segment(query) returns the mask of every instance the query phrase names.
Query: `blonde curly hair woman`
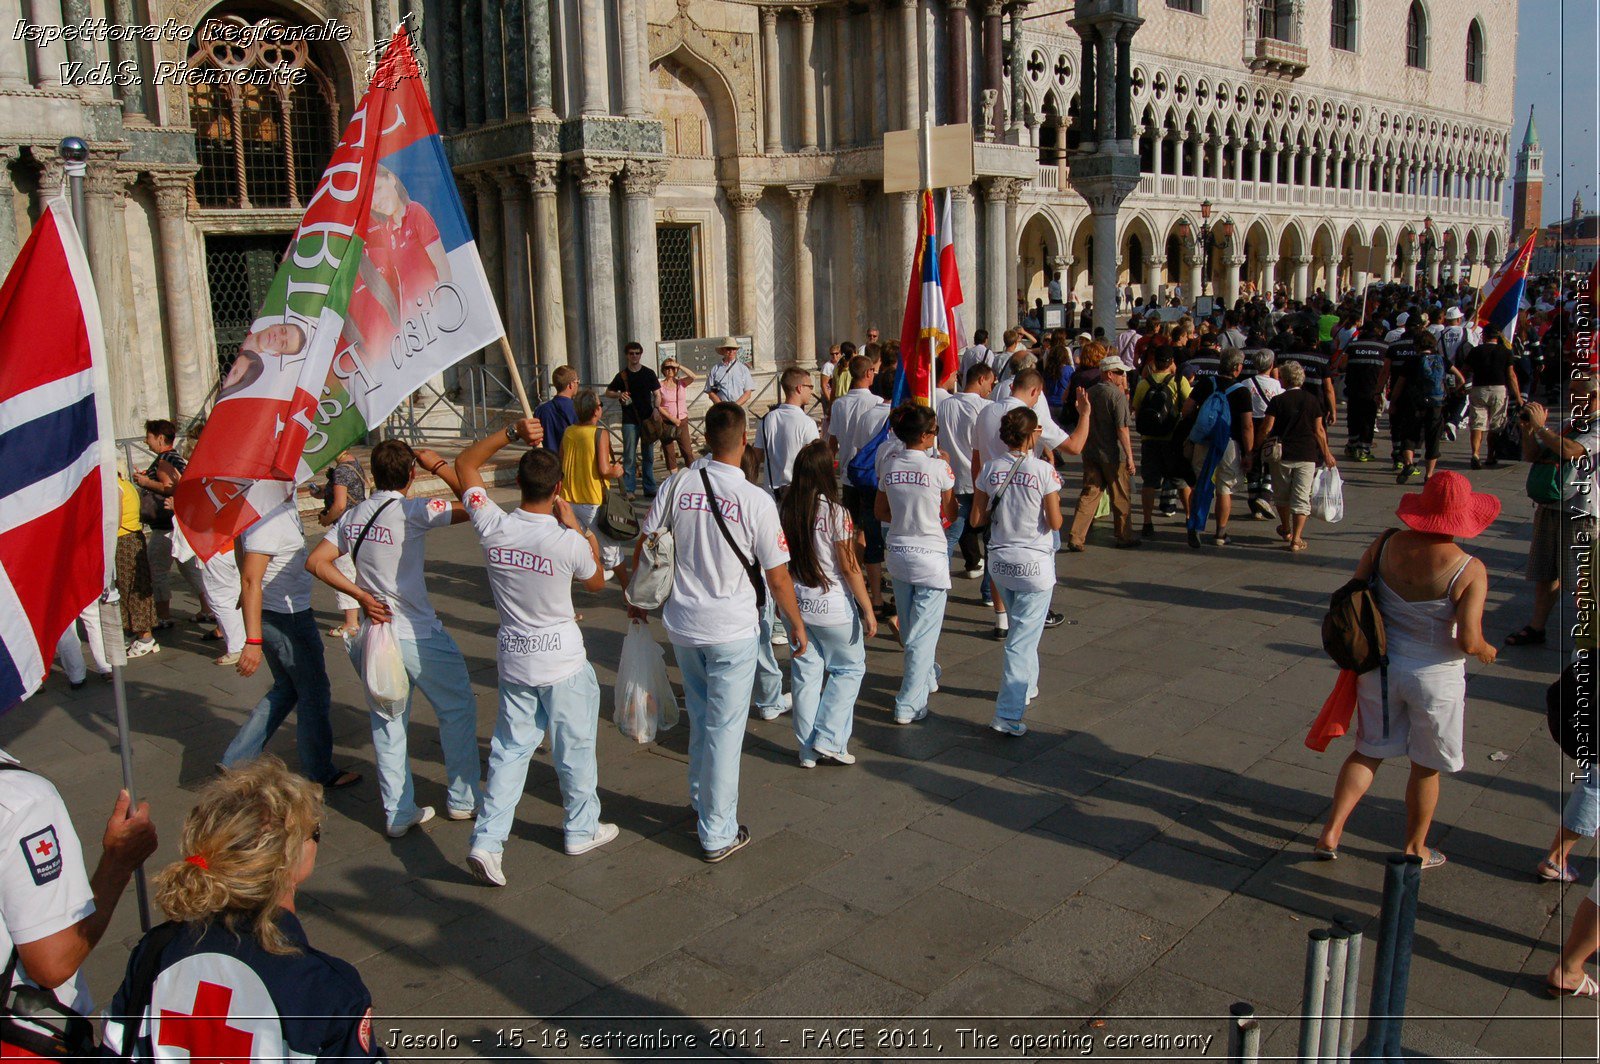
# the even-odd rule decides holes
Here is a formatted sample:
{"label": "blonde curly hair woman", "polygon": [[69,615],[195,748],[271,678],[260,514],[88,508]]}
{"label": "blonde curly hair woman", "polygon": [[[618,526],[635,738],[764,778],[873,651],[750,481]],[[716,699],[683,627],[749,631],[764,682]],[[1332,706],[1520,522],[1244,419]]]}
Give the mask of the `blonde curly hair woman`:
{"label": "blonde curly hair woman", "polygon": [[182,857],[155,876],[156,898],[172,921],[150,931],[135,950],[107,1018],[104,1048],[121,1060],[155,1061],[158,1047],[178,1047],[208,1057],[264,1059],[305,1058],[351,1060],[381,1059],[384,1051],[373,1044],[371,997],[353,966],[312,948],[296,915],[296,891],[314,869],[321,841],[322,787],[290,772],[279,759],[267,756],[240,765],[208,783],[186,819],[181,836]]}

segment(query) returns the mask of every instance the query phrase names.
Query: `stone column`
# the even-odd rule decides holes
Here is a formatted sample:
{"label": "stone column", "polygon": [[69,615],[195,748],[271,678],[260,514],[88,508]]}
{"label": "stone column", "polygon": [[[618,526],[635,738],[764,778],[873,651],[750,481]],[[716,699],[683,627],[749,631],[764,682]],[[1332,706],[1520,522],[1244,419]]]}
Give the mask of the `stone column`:
{"label": "stone column", "polygon": [[1022,39],[1022,20],[1027,4],[1022,2],[1012,4],[1011,17],[1011,112],[1007,133],[1013,136],[1013,143],[1027,143],[1020,133],[1023,128],[1026,96],[1025,89],[1025,57]]}
{"label": "stone column", "polygon": [[[34,58],[35,78],[34,85],[38,88],[50,88],[62,85],[60,68],[66,57],[64,46],[60,40],[30,42],[29,47]],[[60,0],[28,0],[29,13],[31,24],[41,27],[59,27],[62,23]],[[5,26],[4,33],[9,36],[15,26]]]}
{"label": "stone column", "polygon": [[1098,150],[1099,134],[1097,92],[1098,52],[1098,31],[1092,27],[1079,28],[1081,49],[1079,72],[1080,100],[1080,149],[1087,153]]}
{"label": "stone column", "polygon": [[794,246],[795,349],[788,360],[774,359],[808,367],[815,363],[817,348],[815,329],[813,255],[808,240],[810,208],[815,186],[805,185],[789,186],[788,191],[794,202]]}
{"label": "stone column", "polygon": [[[520,117],[529,114],[527,21],[525,13],[525,0],[502,0],[503,49],[505,53],[505,73],[506,107],[508,115]],[[421,16],[421,0],[408,0],[408,9]]]}
{"label": "stone column", "polygon": [[1329,297],[1334,299],[1338,299],[1338,272],[1339,260],[1331,255],[1322,259],[1322,276],[1325,290]]}
{"label": "stone column", "polygon": [[[191,279],[187,217],[191,174],[180,172],[155,172],[151,176],[156,202],[162,273],[162,292],[170,355],[172,387],[176,412],[181,417],[199,416],[207,396],[210,374],[201,364],[191,303]],[[111,241],[103,239],[97,244],[110,245]]]}
{"label": "stone column", "polygon": [[504,307],[506,303],[503,246],[503,217],[500,204],[500,187],[487,171],[474,171],[466,177],[473,190],[478,228],[477,244],[488,287],[498,306]]}
{"label": "stone column", "polygon": [[1116,35],[1115,56],[1116,77],[1115,90],[1116,137],[1120,151],[1133,152],[1133,134],[1131,70],[1131,41],[1135,27],[1123,24]]}
{"label": "stone column", "polygon": [[[985,67],[984,89],[995,93],[992,114],[984,117],[991,123],[997,137],[1005,130],[1005,105],[1003,99],[1003,66],[1002,43],[1004,3],[1000,0],[985,0],[984,15],[984,33]],[[993,328],[1004,328],[998,325]]]}
{"label": "stone column", "polygon": [[1270,298],[1276,281],[1276,268],[1278,260],[1275,256],[1265,255],[1260,258],[1258,263],[1260,278],[1257,282],[1258,292]]}
{"label": "stone column", "polygon": [[0,270],[8,271],[21,247],[15,221],[15,202],[14,183],[11,168],[20,158],[20,147],[13,145],[0,145]]}
{"label": "stone column", "polygon": [[777,18],[777,8],[763,7],[760,12],[763,75],[765,86],[765,120],[764,141],[766,154],[777,154],[782,152],[782,112],[781,75],[776,24]]}
{"label": "stone column", "polygon": [[[17,90],[31,88],[27,74],[27,51],[24,43],[13,38],[13,25],[0,26],[0,89]],[[120,0],[126,4],[132,0]]]}
{"label": "stone column", "polygon": [[1020,194],[1025,182],[1019,179],[1011,181],[1006,202],[1006,259],[1008,268],[1006,297],[1008,310],[1014,313],[1019,297],[1019,291],[1022,287],[1021,276],[1020,250],[1018,246],[1020,227]]}
{"label": "stone column", "polygon": [[1146,258],[1146,276],[1142,281],[1143,295],[1147,306],[1152,305],[1157,301],[1162,284],[1162,278],[1166,263],[1165,259],[1152,255]]}
{"label": "stone column", "polygon": [[624,165],[620,160],[585,158],[573,167],[579,186],[582,216],[584,280],[586,290],[582,373],[585,379],[596,380],[603,374],[609,378],[619,358],[612,214],[612,184]]}
{"label": "stone column", "polygon": [[[81,65],[86,69],[93,66],[96,61],[95,45],[93,40],[80,35],[65,42],[68,61]],[[61,0],[62,20],[65,25],[80,25],[90,17],[89,0]],[[82,89],[85,95],[104,97],[109,96],[109,88],[100,86],[87,86]],[[5,32],[10,33],[15,26],[5,26]]]}
{"label": "stone column", "polygon": [[918,41],[918,0],[900,0],[900,17],[902,93],[901,128],[908,129],[917,128],[921,119],[921,56]]}
{"label": "stone column", "polygon": [[621,79],[622,113],[629,118],[645,118],[650,114],[643,101],[643,75],[648,63],[644,16],[645,0],[621,0],[618,10],[622,66]]}
{"label": "stone column", "polygon": [[818,148],[818,106],[815,75],[812,67],[815,23],[815,9],[810,6],[796,7],[799,33],[799,55],[797,61],[797,75],[800,81],[800,104],[801,152],[815,152]]}
{"label": "stone column", "polygon": [[525,171],[532,199],[532,227],[530,243],[532,248],[535,316],[535,347],[540,364],[547,370],[570,361],[567,347],[563,285],[559,253],[560,241],[556,196],[558,185],[558,164],[552,160],[538,160]]}
{"label": "stone column", "polygon": [[830,66],[832,96],[833,134],[831,141],[836,149],[856,144],[855,111],[853,95],[855,79],[853,75],[855,63],[851,62],[850,32],[851,14],[847,5],[836,9],[833,21],[833,48],[834,58]]}
{"label": "stone column", "polygon": [[625,264],[627,301],[626,326],[628,339],[643,344],[647,352],[654,350],[653,345],[660,337],[655,220],[653,197],[666,175],[666,163],[662,161],[630,159],[623,175]]}
{"label": "stone column", "polygon": [[867,189],[859,182],[853,182],[841,186],[847,209],[848,223],[848,293],[850,311],[848,319],[851,335],[857,337],[864,336],[867,324],[866,313],[868,302],[866,287],[866,252],[867,243],[865,203]]}
{"label": "stone column", "polygon": [[[145,103],[141,71],[139,75],[119,84],[117,90],[123,105],[124,115],[141,121],[145,119]],[[134,42],[121,40],[111,42],[112,60],[119,68],[124,64],[132,63],[135,70],[140,70],[138,45]],[[114,23],[123,26],[130,26],[140,24],[136,16],[133,0],[113,0],[110,13]],[[4,71],[0,69],[0,85],[8,81]]]}
{"label": "stone column", "polygon": [[506,116],[506,103],[504,65],[504,34],[501,23],[502,5],[498,0],[483,0],[481,20],[481,53],[484,73],[485,123],[492,123],[503,120]]}
{"label": "stone column", "polygon": [[901,246],[895,270],[896,287],[891,294],[892,306],[897,309],[903,309],[903,302],[910,283],[912,265],[911,260],[917,239],[919,202],[920,192],[900,192],[894,194],[893,199],[898,209],[898,230]]}
{"label": "stone column", "polygon": [[577,5],[580,13],[580,49],[582,76],[581,112],[584,116],[609,114],[607,47],[604,20],[605,4],[596,2]]}
{"label": "stone column", "polygon": [[1091,203],[1091,213],[1094,247],[1091,265],[1093,316],[1093,324],[1103,329],[1106,337],[1116,337],[1117,275],[1117,207],[1114,203],[1109,209],[1101,209]]}
{"label": "stone column", "polygon": [[758,297],[755,281],[756,274],[758,205],[765,189],[760,186],[739,186],[727,188],[727,195],[734,212],[736,246],[737,252],[733,275],[736,281],[738,314],[736,329],[739,333],[754,336],[756,332]]}
{"label": "stone column", "polygon": [[973,195],[970,186],[958,186],[951,189],[954,236],[958,271],[962,281],[965,304],[965,320],[970,334],[975,319],[980,308],[975,240],[975,225]]}
{"label": "stone column", "polygon": [[[538,360],[534,348],[528,255],[529,244],[525,218],[523,180],[521,175],[511,170],[496,171],[491,176],[500,193],[503,258],[504,298],[501,304],[508,343],[519,367],[536,365]],[[529,388],[530,394],[538,389]]]}
{"label": "stone column", "polygon": [[1075,261],[1071,256],[1058,255],[1051,258],[1050,265],[1051,274],[1061,290],[1064,299],[1071,290],[1070,279],[1070,270]]}
{"label": "stone column", "polygon": [[1006,227],[1007,203],[1011,178],[989,178],[983,186],[985,225],[982,319],[979,326],[988,330],[994,340],[1009,324],[1010,314],[1007,289],[1009,283],[1008,242]]}
{"label": "stone column", "polygon": [[868,140],[875,140],[888,130],[890,121],[887,80],[889,76],[886,25],[883,2],[869,3],[869,45],[873,61],[866,64],[872,81],[871,112]]}
{"label": "stone column", "polygon": [[971,122],[973,118],[970,99],[971,76],[969,50],[971,35],[967,0],[947,0],[950,65],[949,84],[949,112],[945,121],[952,123]]}
{"label": "stone column", "polygon": [[[1117,119],[1117,94],[1114,90],[1116,82],[1117,47],[1114,28],[1102,26],[1096,50],[1098,86],[1097,113],[1096,121],[1098,138],[1102,145],[1118,139]],[[1097,311],[1099,308],[1098,296],[1095,301]],[[1106,91],[1109,87],[1114,91]],[[1107,335],[1112,335],[1109,329]]]}
{"label": "stone column", "polygon": [[1311,257],[1307,255],[1298,255],[1291,260],[1294,264],[1294,270],[1291,295],[1294,300],[1304,302],[1310,294],[1310,265],[1312,261]]}
{"label": "stone column", "polygon": [[1223,256],[1224,273],[1218,285],[1219,295],[1227,308],[1231,309],[1239,298],[1240,278],[1241,268],[1244,262],[1243,257],[1236,256],[1230,252]]}
{"label": "stone column", "polygon": [[1206,279],[1204,275],[1204,265],[1205,261],[1203,253],[1198,249],[1184,261],[1187,268],[1187,278],[1185,284],[1185,302],[1190,305],[1201,295]]}
{"label": "stone column", "polygon": [[[541,0],[526,0],[527,56],[530,100],[533,117],[546,120],[555,118],[553,108],[552,44],[549,5]],[[534,201],[537,207],[537,190]]]}

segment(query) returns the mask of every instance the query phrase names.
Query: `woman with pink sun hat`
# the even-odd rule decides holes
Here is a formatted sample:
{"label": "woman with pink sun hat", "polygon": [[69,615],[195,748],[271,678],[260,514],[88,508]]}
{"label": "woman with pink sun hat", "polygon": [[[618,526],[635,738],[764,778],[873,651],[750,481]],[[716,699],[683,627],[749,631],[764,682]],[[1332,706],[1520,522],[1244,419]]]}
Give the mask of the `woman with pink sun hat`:
{"label": "woman with pink sun hat", "polygon": [[1470,655],[1486,665],[1494,662],[1497,650],[1483,639],[1482,620],[1488,585],[1486,567],[1455,542],[1476,537],[1498,516],[1502,505],[1496,496],[1474,492],[1465,476],[1447,470],[1430,478],[1422,491],[1403,496],[1395,512],[1407,528],[1385,531],[1367,548],[1355,571],[1357,580],[1376,575],[1376,589],[1387,636],[1388,669],[1370,671],[1360,676],[1356,712],[1356,747],[1339,771],[1329,817],[1314,850],[1320,859],[1335,859],[1345,823],[1372,783],[1383,760],[1404,755],[1412,762],[1406,797],[1405,853],[1422,857],[1425,869],[1445,864],[1444,854],[1425,845],[1438,799],[1440,772],[1458,772],[1463,766],[1463,722],[1466,697],[1465,659]]}

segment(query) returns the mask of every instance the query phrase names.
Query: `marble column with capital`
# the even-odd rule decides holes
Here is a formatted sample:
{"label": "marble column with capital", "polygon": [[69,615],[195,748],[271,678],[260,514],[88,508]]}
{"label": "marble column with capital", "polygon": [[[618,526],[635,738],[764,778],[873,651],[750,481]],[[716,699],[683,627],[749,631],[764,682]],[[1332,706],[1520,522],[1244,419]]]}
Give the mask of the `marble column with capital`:
{"label": "marble column with capital", "polygon": [[557,366],[569,363],[566,335],[566,317],[559,247],[560,237],[557,208],[558,164],[552,160],[537,160],[523,171],[531,193],[532,217],[531,239],[534,304],[535,350],[540,364],[546,374]]}
{"label": "marble column with capital", "polygon": [[1291,290],[1291,296],[1295,301],[1304,302],[1310,294],[1310,267],[1312,260],[1310,255],[1298,255],[1292,258],[1294,269]]}
{"label": "marble column with capital", "polygon": [[648,62],[645,17],[645,0],[620,0],[618,8],[621,66],[621,94],[622,112],[625,116],[636,119],[648,117],[649,111],[644,102],[643,79]]}
{"label": "marble column with capital", "polygon": [[504,32],[502,26],[503,5],[497,0],[482,0],[480,21],[481,39],[480,53],[483,71],[484,99],[484,119],[487,124],[502,121],[506,118],[506,92],[504,52]]}
{"label": "marble column with capital", "polygon": [[897,207],[901,250],[896,265],[898,282],[895,290],[898,294],[895,298],[903,303],[911,278],[912,259],[915,249],[918,227],[917,212],[919,208],[920,192],[896,192],[893,197]]}
{"label": "marble column with capital", "polygon": [[[111,41],[112,58],[119,68],[129,64],[139,72],[135,77],[119,80],[116,90],[122,102],[125,117],[141,121],[145,119],[145,99],[139,49],[137,42],[125,40]],[[110,14],[114,23],[120,26],[139,25],[133,0],[112,0]],[[7,81],[4,72],[0,69],[0,85]]]}
{"label": "marble column with capital", "polygon": [[840,186],[845,203],[848,222],[848,287],[849,313],[847,318],[849,334],[855,337],[864,336],[867,325],[868,295],[866,290],[867,276],[866,188],[861,182],[852,182]]}
{"label": "marble column with capital", "polygon": [[585,335],[582,342],[583,364],[580,372],[585,380],[609,379],[619,364],[620,350],[617,332],[618,324],[615,263],[613,241],[612,186],[623,167],[622,160],[585,158],[572,164],[580,192],[585,294]]}
{"label": "marble column with capital", "polygon": [[[65,47],[59,38],[52,39],[43,36],[28,43],[34,60],[34,84],[36,88],[54,88],[62,86],[61,65],[66,59]],[[62,13],[60,0],[28,0],[30,22],[35,26],[48,28],[62,26]],[[9,35],[14,27],[6,26],[3,31]]]}
{"label": "marble column with capital", "polygon": [[605,4],[592,1],[577,5],[579,12],[581,68],[581,113],[587,116],[598,116],[609,114],[607,44],[605,29]]}
{"label": "marble column with capital", "polygon": [[736,291],[736,305],[738,310],[736,332],[754,337],[757,331],[758,295],[756,287],[758,206],[764,192],[763,186],[734,186],[725,190],[734,214],[736,260],[732,274]]}
{"label": "marble column with capital", "polygon": [[835,149],[853,146],[857,140],[853,94],[855,81],[854,72],[855,64],[851,62],[850,30],[852,15],[847,5],[842,5],[835,9],[833,20],[833,59],[828,68],[831,79],[831,104],[833,124],[831,143]]}
{"label": "marble column with capital", "polygon": [[900,21],[901,54],[900,71],[902,76],[900,117],[902,129],[912,129],[918,127],[921,116],[921,54],[918,42],[918,0],[900,0]]}
{"label": "marble column with capital", "polygon": [[813,253],[808,240],[811,205],[815,189],[809,185],[790,185],[788,189],[794,208],[794,280],[795,346],[788,359],[777,359],[809,368],[815,364],[817,349],[815,326],[815,302]]}
{"label": "marble column with capital", "polygon": [[[1005,228],[1005,248],[1007,268],[1007,307],[1016,309],[1019,300],[1023,298],[1018,237],[1020,230],[1020,195],[1024,184],[1021,180],[1014,179],[1010,182],[1006,203]],[[1012,309],[1011,313],[1020,323],[1020,312]]]}
{"label": "marble column with capital", "polygon": [[1116,137],[1120,151],[1129,152],[1134,150],[1133,137],[1131,62],[1131,40],[1136,27],[1123,25],[1116,35],[1115,58],[1116,73],[1115,94]]}
{"label": "marble column with capital", "polygon": [[964,320],[970,337],[980,305],[976,297],[979,293],[977,285],[979,274],[977,267],[973,194],[971,186],[957,186],[950,189],[955,246],[958,272],[963,284],[963,297],[965,301]]}
{"label": "marble column with capital", "polygon": [[1009,326],[1010,317],[1007,291],[1010,270],[1007,253],[1008,243],[1006,227],[1007,207],[1011,178],[988,178],[983,186],[985,231],[983,265],[983,317],[977,326],[986,329],[994,339]]}
{"label": "marble column with capital", "polygon": [[760,10],[762,67],[765,88],[764,95],[765,108],[764,117],[764,145],[766,154],[779,154],[783,151],[782,130],[782,82],[777,31],[777,9],[763,6]]}
{"label": "marble column with capital", "polygon": [[9,90],[23,90],[31,87],[28,77],[27,58],[27,46],[24,42],[14,39],[10,26],[0,26],[0,89]]}
{"label": "marble column with capital", "polygon": [[655,219],[653,197],[666,176],[665,161],[632,159],[628,161],[623,177],[623,222],[627,284],[626,328],[628,340],[640,342],[647,351],[653,351],[655,342],[660,339]]}
{"label": "marble column with capital", "polygon": [[474,171],[464,177],[472,187],[475,199],[478,225],[477,246],[489,287],[499,305],[503,305],[505,299],[502,230],[503,221],[500,203],[500,186],[487,171]]}
{"label": "marble column with capital", "polygon": [[[95,41],[87,35],[76,35],[65,42],[68,60],[86,69],[92,67],[97,60]],[[91,14],[89,0],[61,0],[62,20],[65,25],[79,25],[89,19]],[[110,86],[85,86],[82,90],[86,96],[110,97]],[[4,30],[9,33],[13,27],[7,26]]]}
{"label": "marble column with capital", "polygon": [[[202,412],[216,368],[202,366],[191,300],[191,271],[188,224],[191,172],[152,172],[151,177],[156,204],[161,261],[162,293],[175,413],[181,418],[197,417]],[[126,257],[117,254],[110,241],[102,241],[113,260]],[[96,197],[112,198],[116,193],[114,189],[96,190]],[[111,210],[106,221],[121,222],[120,216]],[[99,274],[98,254],[91,254],[91,263]],[[115,282],[105,287],[111,294],[121,290]],[[94,212],[91,208],[91,226],[95,225]]]}
{"label": "marble column with capital", "polygon": [[11,168],[20,160],[20,147],[15,145],[0,145],[0,272],[8,271],[21,247],[15,219],[15,204],[16,200],[15,185]]}
{"label": "marble column with capital", "polygon": [[1098,85],[1101,90],[1098,94],[1096,123],[1098,138],[1101,143],[1116,141],[1119,134],[1117,127],[1117,93],[1104,91],[1107,87],[1113,87],[1116,83],[1117,51],[1115,30],[1111,27],[1099,26],[1100,38],[1097,42],[1096,55],[1098,70]]}
{"label": "marble column with capital", "polygon": [[883,2],[868,4],[869,30],[869,46],[873,61],[865,65],[871,79],[870,115],[866,140],[870,141],[878,139],[890,128],[891,118],[888,96],[888,84],[889,70],[886,21]]}
{"label": "marble column with capital", "polygon": [[534,119],[554,119],[553,102],[552,42],[549,5],[541,0],[528,0],[526,7],[527,56],[530,105]]}
{"label": "marble column with capital", "polygon": [[970,45],[971,35],[968,0],[947,0],[947,30],[949,38],[950,71],[948,85],[948,113],[945,120],[951,124],[973,121],[970,97],[971,80],[970,57]]}
{"label": "marble column with capital", "polygon": [[995,93],[992,114],[983,117],[991,124],[997,138],[1005,129],[1005,104],[1003,98],[1003,15],[1004,3],[1000,0],[985,0],[983,29],[985,66],[984,89]]}
{"label": "marble column with capital", "polygon": [[[527,368],[537,364],[534,344],[528,251],[529,247],[524,200],[524,183],[521,175],[513,170],[496,170],[491,177],[499,191],[503,248],[503,300],[501,304],[508,343],[526,384]],[[537,390],[529,387],[530,394]]]}
{"label": "marble column with capital", "polygon": [[798,26],[799,45],[796,66],[796,75],[799,81],[801,152],[815,152],[818,148],[818,104],[813,59],[815,20],[815,8],[810,6],[800,6],[795,9]]}
{"label": "marble column with capital", "polygon": [[1012,143],[1026,143],[1022,136],[1026,109],[1025,68],[1026,56],[1024,52],[1022,37],[1023,17],[1027,6],[1026,2],[1015,2],[1011,10],[1011,111],[1007,132],[1012,138]]}

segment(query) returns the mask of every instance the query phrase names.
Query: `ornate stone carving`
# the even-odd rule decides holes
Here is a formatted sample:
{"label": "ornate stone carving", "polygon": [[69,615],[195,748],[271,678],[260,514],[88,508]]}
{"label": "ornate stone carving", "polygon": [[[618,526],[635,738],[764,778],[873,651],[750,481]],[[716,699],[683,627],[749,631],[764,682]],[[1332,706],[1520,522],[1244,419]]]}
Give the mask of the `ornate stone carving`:
{"label": "ornate stone carving", "polygon": [[187,172],[156,171],[149,175],[150,183],[154,189],[158,216],[186,216],[190,200],[190,193],[192,174]]}
{"label": "ornate stone carving", "polygon": [[623,173],[623,186],[625,195],[631,197],[643,196],[648,197],[653,196],[666,177],[667,165],[663,160],[635,160],[629,160]]}
{"label": "ornate stone carving", "polygon": [[524,183],[520,174],[513,168],[508,169],[497,169],[491,172],[490,177],[500,190],[503,198],[517,198],[524,192]]}
{"label": "ornate stone carving", "polygon": [[786,189],[795,202],[796,210],[800,212],[809,212],[815,190],[815,185],[791,185]]}
{"label": "ornate stone carving", "polygon": [[764,188],[760,186],[730,186],[725,190],[730,204],[736,212],[742,213],[755,210],[764,194]]}
{"label": "ornate stone carving", "polygon": [[[651,65],[681,50],[692,56],[695,65],[721,78],[723,84],[712,83],[711,89],[719,93],[726,86],[729,105],[733,111],[737,154],[758,154],[757,111],[763,98],[756,79],[758,64],[756,60],[757,43],[754,34],[705,29],[695,22],[683,5],[679,10],[668,24],[649,24],[649,59]],[[776,9],[763,7],[761,13],[763,23],[769,17],[776,19]]]}
{"label": "ornate stone carving", "polygon": [[[793,10],[798,20],[803,23],[813,23],[815,19],[815,9],[811,6],[796,6]],[[763,14],[764,15],[768,9],[764,9]]]}
{"label": "ornate stone carving", "polygon": [[552,196],[556,193],[559,183],[559,163],[555,160],[536,160],[524,168],[524,174],[534,196]]}
{"label": "ornate stone carving", "polygon": [[999,89],[986,88],[981,92],[982,102],[981,113],[983,117],[981,136],[983,141],[991,142],[995,139],[996,133],[993,117],[996,103],[999,97]]}
{"label": "ornate stone carving", "polygon": [[613,181],[623,169],[624,161],[617,159],[606,159],[586,158],[568,163],[581,191],[584,196],[603,196],[609,194]]}
{"label": "ornate stone carving", "polygon": [[867,192],[865,185],[860,182],[850,182],[839,186],[845,202],[853,207],[865,203]]}
{"label": "ornate stone carving", "polygon": [[1000,177],[984,178],[983,191],[985,201],[991,203],[1008,201],[1012,194],[1013,188],[1018,182],[1016,178]]}

